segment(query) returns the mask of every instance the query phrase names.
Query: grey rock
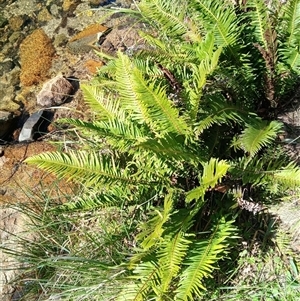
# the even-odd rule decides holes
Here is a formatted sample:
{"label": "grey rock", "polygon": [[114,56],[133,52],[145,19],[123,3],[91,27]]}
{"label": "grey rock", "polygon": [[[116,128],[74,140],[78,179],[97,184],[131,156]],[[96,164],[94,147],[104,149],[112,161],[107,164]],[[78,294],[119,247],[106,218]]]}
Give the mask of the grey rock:
{"label": "grey rock", "polygon": [[6,58],[8,59],[6,59],[1,62],[0,63],[0,76],[1,76],[5,73],[11,72],[10,71],[13,67],[13,63],[12,59]]}
{"label": "grey rock", "polygon": [[41,121],[44,111],[42,110],[41,110],[32,114],[26,121],[23,126],[19,136],[19,142],[30,141],[34,140],[33,139],[33,136],[35,132],[36,129]]}
{"label": "grey rock", "polygon": [[8,21],[4,16],[0,15],[0,28],[5,26],[8,22]]}
{"label": "grey rock", "polygon": [[55,17],[59,17],[59,9],[57,5],[56,4],[52,4],[50,7],[50,13]]}
{"label": "grey rock", "polygon": [[49,107],[62,104],[73,94],[74,90],[72,85],[64,76],[60,75],[58,75],[47,82],[43,85],[42,90],[38,93],[37,98],[37,104],[38,104],[44,107]]}
{"label": "grey rock", "polygon": [[56,35],[54,39],[54,43],[53,43],[55,47],[59,47],[63,46],[67,44],[68,40],[67,36],[64,34],[60,34]]}

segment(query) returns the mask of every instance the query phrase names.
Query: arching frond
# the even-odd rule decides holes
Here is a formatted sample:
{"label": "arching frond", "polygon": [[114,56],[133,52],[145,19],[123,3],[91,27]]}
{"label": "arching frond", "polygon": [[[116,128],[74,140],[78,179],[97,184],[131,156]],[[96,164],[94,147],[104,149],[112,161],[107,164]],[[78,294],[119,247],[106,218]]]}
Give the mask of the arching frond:
{"label": "arching frond", "polygon": [[113,98],[107,94],[105,94],[102,88],[96,85],[88,85],[82,84],[81,87],[83,94],[85,100],[90,107],[97,116],[97,118],[101,118],[103,120],[111,119],[116,117],[121,118],[121,113],[119,109],[119,100],[115,97]]}
{"label": "arching frond", "polygon": [[107,188],[115,186],[122,185],[123,187],[131,185],[142,184],[142,181],[138,181],[130,176],[130,171],[127,169],[121,168],[114,160],[112,156],[110,157],[99,152],[73,151],[67,152],[69,153],[51,152],[45,153],[33,156],[25,160],[26,163],[34,164],[38,167],[48,172],[53,173],[60,178],[65,178],[69,180],[73,180],[83,184],[88,187],[98,186],[98,188],[103,187]]}
{"label": "arching frond", "polygon": [[125,55],[119,53],[119,58],[116,62],[117,70],[116,77],[118,84],[118,88],[121,99],[120,99],[122,107],[130,114],[131,118],[137,122],[145,122],[153,132],[160,136],[165,133],[172,132],[181,135],[188,135],[191,131],[188,125],[183,118],[179,116],[179,110],[172,105],[171,101],[167,98],[165,88],[163,87],[155,87],[153,83],[147,83],[140,72]]}
{"label": "arching frond", "polygon": [[215,69],[218,65],[219,60],[222,50],[221,46],[216,50],[214,50],[214,39],[212,34],[208,33],[205,40],[201,43],[200,43],[193,47],[193,51],[195,52],[195,56],[199,61],[190,63],[191,73],[192,73],[191,77],[193,81],[190,83],[184,83],[186,90],[189,95],[188,112],[189,117],[191,122],[195,122],[197,118],[199,111],[200,104],[202,100],[202,96],[204,85],[205,87],[207,77],[212,74]]}
{"label": "arching frond", "polygon": [[283,49],[280,49],[280,51],[281,57],[288,66],[288,68],[294,71],[298,74],[300,73],[299,69],[300,67],[300,50],[299,46],[295,47],[290,47],[292,48],[283,47]]}
{"label": "arching frond", "polygon": [[282,123],[275,121],[269,123],[262,120],[256,120],[254,124],[248,124],[246,128],[242,133],[236,142],[236,146],[240,147],[252,157],[264,147],[270,145],[275,139],[282,128]]}
{"label": "arching frond", "polygon": [[176,291],[176,294],[174,300],[194,300],[195,297],[200,299],[206,289],[203,283],[205,278],[211,277],[212,271],[218,268],[217,263],[220,259],[224,258],[229,245],[230,245],[229,240],[236,235],[236,229],[232,221],[226,221],[224,217],[219,220],[216,223],[209,238],[197,241],[191,249],[191,253],[187,260],[184,264],[186,267],[180,276],[179,285]]}
{"label": "arching frond", "polygon": [[189,29],[185,20],[187,11],[186,7],[188,2],[176,0],[174,1],[156,0],[143,0],[138,5],[143,15],[145,20],[150,20],[150,23],[154,24],[162,31],[159,33],[163,33],[168,36],[173,37],[182,37]]}
{"label": "arching frond", "polygon": [[276,171],[273,176],[274,180],[287,189],[292,189],[300,187],[300,168],[294,163],[290,163],[285,167],[280,170]]}
{"label": "arching frond", "polygon": [[186,161],[196,166],[197,165],[206,158],[207,154],[205,149],[201,150],[197,149],[195,145],[193,149],[191,143],[189,146],[185,145],[185,140],[169,135],[159,139],[148,139],[145,141],[137,144],[136,147],[141,150],[145,150],[153,152],[159,157],[168,159],[173,161],[174,158]]}
{"label": "arching frond", "polygon": [[188,235],[180,231],[173,236],[169,237],[165,237],[160,249],[158,252],[158,257],[160,281],[160,285],[158,291],[162,295],[171,291],[172,282],[178,275],[181,269],[182,263],[188,251],[190,245],[192,241],[186,237]]}
{"label": "arching frond", "polygon": [[[279,74],[286,74],[292,71],[299,74],[300,60],[300,52],[299,48],[300,38],[300,4],[299,0],[292,0],[280,4],[276,1],[272,1],[272,5],[274,2],[279,6],[275,8],[275,13],[269,12],[268,15],[272,16],[275,21],[275,28],[273,29],[277,32],[273,34],[273,38],[276,42],[278,50],[278,55],[280,62],[277,66]],[[280,81],[285,81],[287,76],[283,76]],[[266,37],[270,36],[266,30],[265,35]]]}
{"label": "arching frond", "polygon": [[217,94],[210,95],[209,94],[203,102],[205,106],[205,111],[203,110],[198,113],[198,121],[195,126],[195,130],[198,136],[200,134],[205,130],[209,128],[214,124],[218,124],[219,125],[228,123],[232,122],[239,123],[243,123],[247,121],[247,110],[241,107],[236,106],[231,103],[228,104],[221,94]]}
{"label": "arching frond", "polygon": [[101,138],[110,148],[123,152],[128,152],[134,147],[147,141],[146,134],[148,131],[144,127],[134,123],[130,121],[130,119],[123,120],[121,119],[115,119],[107,121],[103,121],[87,122],[77,119],[64,119],[61,121],[67,124],[75,126],[75,128],[81,131],[84,135],[88,134],[97,136],[99,142]]}
{"label": "arching frond", "polygon": [[66,202],[53,209],[56,211],[66,212],[73,211],[89,211],[101,208],[119,206],[123,204],[126,197],[123,189],[119,189],[115,186],[113,193],[110,191],[101,192],[90,190],[84,192],[77,196],[74,196],[71,201]]}
{"label": "arching frond", "polygon": [[207,32],[213,32],[214,34],[216,44],[220,47],[228,47],[232,46],[236,44],[239,38],[241,27],[241,25],[235,13],[235,10],[232,2],[226,1],[221,2],[217,0],[206,0],[204,1],[196,0],[191,1],[193,6],[196,9],[198,18],[197,19],[206,31]]}
{"label": "arching frond", "polygon": [[268,190],[272,194],[276,194],[281,190],[299,188],[300,172],[300,168],[295,163],[291,162],[287,156],[280,149],[275,149],[265,153],[263,156],[255,156],[251,158],[243,157],[231,163],[231,167],[229,171],[231,178],[241,180],[244,185],[251,183],[252,187],[258,186],[263,187]]}
{"label": "arching frond", "polygon": [[271,22],[269,18],[268,9],[268,8],[266,4],[263,0],[251,0],[247,1],[247,8],[249,8],[249,10],[248,14],[251,20],[251,24],[250,25],[253,29],[253,35],[255,36],[257,44],[258,43],[260,43],[264,50],[268,50],[269,46],[269,43],[267,39],[268,35],[271,31]]}
{"label": "arching frond", "polygon": [[126,284],[121,292],[118,296],[116,300],[119,301],[142,301],[151,299],[151,297],[154,298],[154,295],[151,288],[156,286],[157,282],[159,282],[158,268],[155,261],[148,261],[138,264],[134,271],[135,275],[132,276],[132,282],[126,283]]}
{"label": "arching frond", "polygon": [[300,1],[298,0],[289,0],[284,4],[282,9],[283,11],[283,24],[280,24],[282,32],[279,32],[279,34],[284,34],[286,35],[284,41],[285,47],[291,47],[299,45],[300,37]]}

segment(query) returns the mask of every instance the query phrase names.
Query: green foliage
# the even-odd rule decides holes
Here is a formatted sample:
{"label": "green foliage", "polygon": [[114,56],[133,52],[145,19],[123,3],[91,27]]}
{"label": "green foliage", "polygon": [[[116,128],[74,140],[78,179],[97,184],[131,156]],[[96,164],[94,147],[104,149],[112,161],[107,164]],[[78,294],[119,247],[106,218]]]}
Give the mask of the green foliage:
{"label": "green foliage", "polygon": [[274,121],[267,123],[263,121],[259,120],[255,124],[251,125],[247,125],[237,140],[235,146],[239,146],[241,148],[252,157],[263,147],[267,147],[268,145],[272,144],[277,135],[282,128],[282,124],[278,122]]}
{"label": "green foliage", "polygon": [[120,300],[190,300],[202,298],[216,270],[220,269],[238,240],[239,231],[235,223],[237,215],[231,204],[242,198],[234,196],[234,188],[243,189],[248,186],[253,194],[265,192],[278,196],[300,184],[300,168],[280,155],[270,160],[270,148],[280,148],[277,137],[283,127],[280,122],[270,120],[270,116],[276,114],[275,108],[283,107],[287,96],[295,85],[295,75],[299,73],[297,60],[299,39],[299,32],[294,23],[299,24],[299,1],[291,1],[285,6],[274,0],[267,7],[262,0],[248,0],[244,6],[227,1],[181,1],[141,0],[135,15],[147,24],[147,32],[141,33],[149,45],[131,57],[119,52],[115,57],[110,57],[108,64],[100,70],[97,78],[91,84],[82,85],[84,97],[93,111],[94,117],[92,121],[69,119],[63,120],[85,141],[82,148],[64,152],[47,153],[28,158],[26,162],[83,185],[86,189],[87,202],[84,196],[64,206],[64,210],[102,206],[117,206],[124,208],[135,206],[143,211],[137,222],[137,231],[131,257],[121,265],[127,272],[119,278],[120,294],[114,297]]}

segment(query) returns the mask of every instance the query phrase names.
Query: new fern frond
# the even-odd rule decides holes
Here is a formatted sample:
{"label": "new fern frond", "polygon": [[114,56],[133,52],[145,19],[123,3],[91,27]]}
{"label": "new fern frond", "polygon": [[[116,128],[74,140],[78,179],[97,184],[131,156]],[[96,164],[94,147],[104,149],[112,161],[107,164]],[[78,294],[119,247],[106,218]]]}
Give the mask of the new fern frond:
{"label": "new fern frond", "polygon": [[206,190],[210,188],[214,188],[216,184],[218,184],[226,173],[230,166],[227,162],[223,160],[219,161],[215,158],[211,158],[209,162],[203,164],[203,171],[201,176],[199,180],[200,181],[200,185],[187,193],[186,200],[187,204],[193,200],[197,200],[201,199],[202,204],[203,203]]}

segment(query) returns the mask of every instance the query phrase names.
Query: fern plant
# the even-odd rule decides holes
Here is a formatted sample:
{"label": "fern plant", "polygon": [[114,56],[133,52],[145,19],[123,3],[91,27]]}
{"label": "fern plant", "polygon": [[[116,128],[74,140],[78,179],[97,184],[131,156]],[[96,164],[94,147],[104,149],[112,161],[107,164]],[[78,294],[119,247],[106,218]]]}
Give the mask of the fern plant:
{"label": "fern plant", "polygon": [[[81,183],[86,189],[86,194],[75,204],[64,204],[65,208],[85,206],[131,206],[144,207],[146,214],[139,223],[135,252],[125,264],[128,276],[123,278],[124,288],[116,298],[120,300],[191,300],[202,297],[213,271],[221,267],[220,260],[224,261],[238,240],[239,231],[235,221],[236,212],[231,209],[233,188],[248,185],[261,188],[271,193],[277,193],[300,184],[300,171],[296,164],[278,157],[271,161],[265,150],[277,146],[276,139],[282,125],[276,121],[262,120],[261,105],[271,108],[280,106],[293,85],[298,64],[286,50],[294,47],[298,40],[298,32],[292,25],[298,22],[298,0],[291,1],[284,5],[272,0],[267,8],[262,0],[249,1],[243,6],[227,1],[182,1],[142,0],[135,15],[148,24],[150,29],[141,34],[150,46],[130,57],[121,53],[110,59],[106,66],[100,69],[98,76],[93,82],[81,86],[86,101],[90,106],[95,117],[92,121],[69,119],[61,120],[78,131],[84,140],[84,147],[66,152],[47,153],[28,158],[26,162],[36,165],[63,178]],[[283,28],[284,32],[276,36],[275,31]],[[230,199],[229,204],[221,201]]]}

